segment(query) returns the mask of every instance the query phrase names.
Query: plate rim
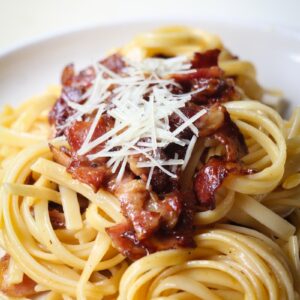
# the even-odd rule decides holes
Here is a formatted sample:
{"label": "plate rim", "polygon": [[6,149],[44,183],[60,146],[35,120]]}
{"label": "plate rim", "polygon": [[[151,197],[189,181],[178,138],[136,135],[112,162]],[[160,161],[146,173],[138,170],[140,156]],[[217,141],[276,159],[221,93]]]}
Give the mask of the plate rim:
{"label": "plate rim", "polygon": [[163,18],[137,18],[133,20],[123,19],[91,23],[84,25],[73,26],[66,28],[56,30],[52,30],[20,41],[15,42],[8,46],[0,49],[0,62],[10,55],[19,51],[21,51],[36,45],[41,44],[54,39],[86,31],[89,31],[98,29],[108,29],[111,27],[116,27],[124,25],[152,25],[154,29],[163,25],[175,25],[190,26],[193,24],[201,23],[209,25],[215,25],[219,26],[224,25],[229,27],[238,26],[240,30],[253,29],[262,32],[270,32],[278,34],[298,40],[300,43],[300,29],[290,27],[277,24],[270,24],[262,22],[255,22],[231,20],[208,18],[197,18],[193,17],[189,18],[183,17],[176,18],[172,17],[167,17]]}

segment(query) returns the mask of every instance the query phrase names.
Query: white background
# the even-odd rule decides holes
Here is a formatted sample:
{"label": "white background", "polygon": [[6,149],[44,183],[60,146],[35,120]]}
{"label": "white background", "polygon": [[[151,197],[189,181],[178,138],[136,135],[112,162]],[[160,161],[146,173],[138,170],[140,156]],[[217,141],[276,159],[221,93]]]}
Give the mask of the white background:
{"label": "white background", "polygon": [[150,20],[168,18],[192,18],[220,20],[225,20],[231,22],[240,22],[249,24],[266,24],[272,26],[282,26],[300,32],[300,0],[150,0],[146,1],[142,0],[48,0],[0,0],[0,52],[15,46],[43,36],[84,26],[90,26],[94,24],[109,23],[116,21]]}

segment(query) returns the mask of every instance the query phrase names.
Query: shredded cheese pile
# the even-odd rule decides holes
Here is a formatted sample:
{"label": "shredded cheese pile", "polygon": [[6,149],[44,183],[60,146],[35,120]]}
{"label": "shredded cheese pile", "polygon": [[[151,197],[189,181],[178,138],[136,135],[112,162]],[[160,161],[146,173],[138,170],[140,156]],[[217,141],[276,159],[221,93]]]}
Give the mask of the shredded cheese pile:
{"label": "shredded cheese pile", "polygon": [[[67,101],[68,105],[77,111],[69,118],[64,126],[70,126],[75,120],[82,120],[83,115],[96,114],[85,140],[78,152],[79,155],[86,155],[91,160],[103,157],[109,158],[107,164],[115,173],[118,169],[117,181],[122,179],[129,155],[142,154],[148,160],[139,162],[137,166],[141,168],[150,168],[147,185],[149,187],[154,168],[157,167],[170,176],[176,178],[175,170],[179,166],[184,169],[190,157],[198,135],[198,129],[192,124],[204,114],[207,110],[201,110],[190,118],[184,115],[181,110],[191,98],[192,94],[201,91],[197,90],[191,93],[177,94],[172,93],[172,88],[179,86],[169,75],[174,74],[192,72],[191,67],[186,57],[180,56],[168,59],[149,58],[139,62],[135,61],[126,61],[127,67],[122,70],[122,74],[116,74],[98,62],[95,66],[96,77],[91,88],[82,97],[87,100],[82,104]],[[164,148],[171,143],[187,147],[185,159],[179,159],[177,154],[173,159],[163,160],[157,155],[159,148]],[[96,127],[101,117],[105,113],[114,118],[115,122],[113,128],[95,140],[91,140]],[[169,117],[175,113],[184,121],[174,132],[170,132]],[[188,127],[191,129],[194,135],[191,140],[181,140],[176,136]],[[102,150],[93,154],[88,154],[92,149],[101,144],[105,145]],[[169,171],[165,166],[171,166]]]}

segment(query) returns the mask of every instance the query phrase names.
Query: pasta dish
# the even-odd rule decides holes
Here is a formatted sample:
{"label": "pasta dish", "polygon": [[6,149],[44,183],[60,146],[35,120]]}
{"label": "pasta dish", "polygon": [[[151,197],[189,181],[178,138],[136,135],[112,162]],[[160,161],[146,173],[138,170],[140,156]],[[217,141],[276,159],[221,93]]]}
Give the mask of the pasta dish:
{"label": "pasta dish", "polygon": [[255,66],[229,52],[217,36],[197,29],[184,27],[165,27],[135,37],[131,42],[82,70],[77,72],[73,64],[67,65],[62,72],[60,86],[52,86],[43,94],[29,99],[18,107],[6,105],[2,108],[0,120],[0,196],[0,246],[4,253],[0,261],[0,299],[102,300],[222,300],[289,300],[300,299],[300,261],[299,257],[300,219],[300,109],[295,107],[288,120],[281,117],[281,94],[264,88],[257,82]]}

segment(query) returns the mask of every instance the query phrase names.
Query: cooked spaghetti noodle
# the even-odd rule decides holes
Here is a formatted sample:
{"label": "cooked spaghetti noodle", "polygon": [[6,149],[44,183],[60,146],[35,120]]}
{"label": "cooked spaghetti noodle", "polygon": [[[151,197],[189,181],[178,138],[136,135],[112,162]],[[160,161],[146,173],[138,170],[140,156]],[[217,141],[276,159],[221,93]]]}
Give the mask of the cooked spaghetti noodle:
{"label": "cooked spaghetti noodle", "polygon": [[[197,299],[214,300],[226,299],[289,300],[300,299],[300,262],[299,258],[300,222],[300,110],[296,108],[289,120],[283,120],[277,111],[261,102],[267,92],[256,82],[255,69],[251,63],[238,59],[225,49],[218,37],[198,30],[182,27],[170,27],[142,34],[118,52],[138,64],[152,57],[186,57],[190,60],[196,51],[202,53],[214,49],[220,49],[218,61],[226,79],[233,80],[239,98],[223,102],[222,106],[242,135],[248,150],[240,159],[234,161],[233,174],[225,178],[214,192],[215,199],[209,198],[209,206],[201,205],[193,216],[193,246],[166,247],[159,251],[143,245],[146,254],[134,259],[122,252],[108,229],[128,221],[129,216],[124,214],[119,194],[104,188],[96,188],[80,177],[75,177],[71,169],[62,164],[54,149],[63,149],[67,155],[70,145],[63,136],[53,138],[53,130],[48,121],[48,115],[61,94],[61,87],[52,87],[43,95],[30,99],[18,107],[4,106],[0,119],[1,200],[0,213],[0,244],[6,254],[0,263],[0,288],[2,299],[31,299],[39,294],[46,300],[73,299],[84,300],[101,299],[138,300],[142,299],[171,300]],[[172,175],[178,163],[186,164],[180,176],[180,189],[184,192],[192,190],[196,172],[201,173],[209,163],[211,158],[229,155],[224,144],[199,136],[189,141],[193,148],[188,146],[183,160],[175,158],[166,162],[175,164],[170,167],[165,163],[158,166]],[[150,176],[159,162],[147,152],[143,153],[150,161],[142,161],[142,170],[148,166],[150,170],[146,179],[148,189],[152,182]],[[114,165],[120,181],[126,180],[126,164],[131,162],[129,156]],[[88,108],[79,102],[71,105],[81,119]],[[115,72],[103,67],[105,75],[101,80],[105,82],[105,76],[113,81]],[[78,153],[93,143],[92,131]],[[139,149],[134,143],[131,149],[122,149],[136,154]],[[85,153],[94,156],[98,153],[86,148]],[[131,72],[136,72],[132,77],[139,76],[133,63]],[[122,127],[117,138],[127,129]],[[82,178],[89,175],[86,168]],[[189,70],[183,70],[182,75],[188,74]],[[149,140],[142,140],[146,146]],[[203,114],[199,111],[200,121]]]}

